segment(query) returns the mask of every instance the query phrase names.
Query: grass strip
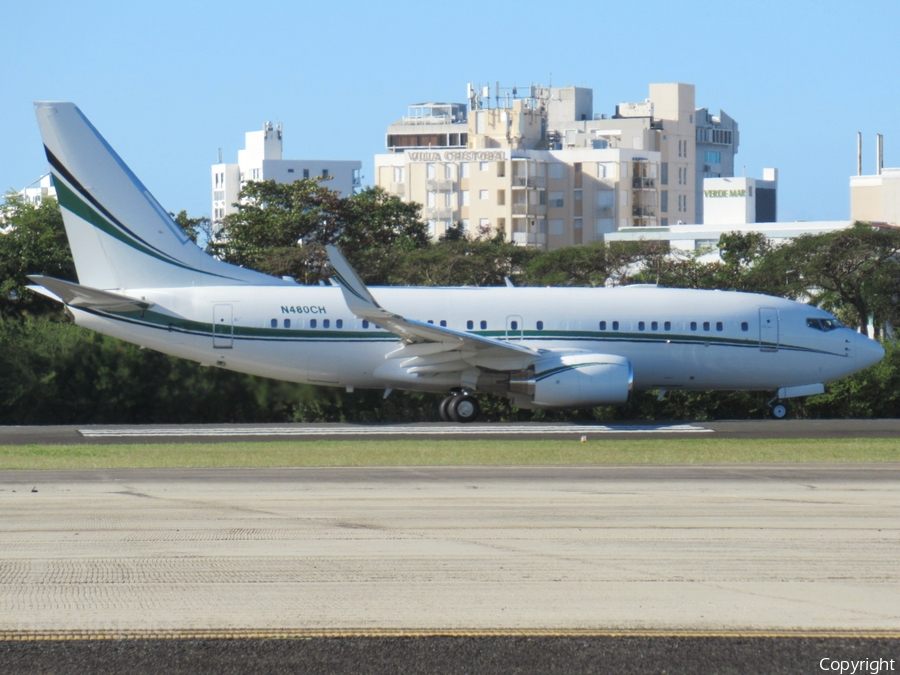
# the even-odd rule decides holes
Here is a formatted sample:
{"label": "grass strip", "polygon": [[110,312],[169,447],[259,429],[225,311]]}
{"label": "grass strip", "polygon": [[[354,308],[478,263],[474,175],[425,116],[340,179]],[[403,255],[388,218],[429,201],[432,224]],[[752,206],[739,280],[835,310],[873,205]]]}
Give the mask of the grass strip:
{"label": "grass strip", "polygon": [[29,469],[179,468],[202,467],[347,466],[455,466],[480,465],[781,463],[851,463],[900,462],[900,441],[893,439],[736,439],[693,438],[679,439],[592,440],[584,443],[574,440],[348,440],[253,442],[0,446],[0,470]]}

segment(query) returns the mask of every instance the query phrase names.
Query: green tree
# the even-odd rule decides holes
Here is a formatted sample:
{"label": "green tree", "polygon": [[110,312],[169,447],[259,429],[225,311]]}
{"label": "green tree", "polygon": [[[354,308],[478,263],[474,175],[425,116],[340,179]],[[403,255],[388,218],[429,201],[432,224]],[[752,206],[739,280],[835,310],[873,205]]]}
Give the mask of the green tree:
{"label": "green tree", "polygon": [[49,311],[56,304],[27,290],[26,286],[31,283],[25,275],[40,274],[68,280],[76,280],[75,268],[65,231],[60,210],[56,201],[52,199],[43,199],[39,205],[34,205],[14,195],[7,197],[2,209],[2,229],[0,233],[0,313],[41,312]]}

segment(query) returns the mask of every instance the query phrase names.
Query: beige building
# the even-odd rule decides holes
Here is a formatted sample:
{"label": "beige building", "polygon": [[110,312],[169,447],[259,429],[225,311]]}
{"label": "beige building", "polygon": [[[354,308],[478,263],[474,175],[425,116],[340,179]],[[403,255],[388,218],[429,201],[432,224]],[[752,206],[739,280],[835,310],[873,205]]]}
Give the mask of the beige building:
{"label": "beige building", "polygon": [[469,103],[424,103],[411,106],[409,115],[388,127],[386,139],[387,153],[375,157],[375,184],[408,201],[421,202],[432,236],[439,237],[451,225],[460,221],[470,233],[488,235],[500,228],[513,243],[550,249],[597,240],[623,227],[646,227],[695,220],[698,172],[693,84],[652,84],[646,102],[620,104],[612,117],[592,113],[592,90],[578,87],[550,88],[530,87],[523,98],[515,90],[501,98],[499,87],[491,108],[489,90],[469,89]]}
{"label": "beige building", "polygon": [[879,173],[872,175],[864,175],[850,176],[850,216],[853,221],[873,222],[900,225],[900,168],[879,169]]}

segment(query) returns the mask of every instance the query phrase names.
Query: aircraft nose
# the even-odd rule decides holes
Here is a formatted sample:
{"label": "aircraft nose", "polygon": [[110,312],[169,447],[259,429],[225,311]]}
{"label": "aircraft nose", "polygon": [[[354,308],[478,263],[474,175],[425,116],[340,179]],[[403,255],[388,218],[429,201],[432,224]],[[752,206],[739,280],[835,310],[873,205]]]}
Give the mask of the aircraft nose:
{"label": "aircraft nose", "polygon": [[869,338],[863,335],[859,335],[854,346],[853,355],[866,367],[879,362],[885,356],[885,351],[882,345],[877,341]]}

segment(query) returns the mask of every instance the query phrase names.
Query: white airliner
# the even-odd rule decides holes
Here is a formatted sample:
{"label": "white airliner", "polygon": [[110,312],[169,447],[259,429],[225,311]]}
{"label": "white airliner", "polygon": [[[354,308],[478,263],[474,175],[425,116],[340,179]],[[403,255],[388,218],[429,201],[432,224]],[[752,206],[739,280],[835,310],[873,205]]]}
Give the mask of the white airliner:
{"label": "white airliner", "polygon": [[327,248],[338,286],[306,286],[225,263],[206,254],[189,239],[73,103],[40,101],[35,108],[80,283],[33,275],[34,289],[63,302],[78,325],[162,352],[213,366],[287,381],[342,387],[411,390],[448,393],[439,408],[442,420],[473,421],[480,413],[476,393],[506,396],[521,408],[581,408],[626,403],[634,390],[772,390],[774,416],[785,416],[784,399],[824,392],[824,383],[849,375],[881,360],[885,350],[876,342],[841,325],[833,315],[815,307],[775,297],[747,293],[634,286],[614,288],[367,288],[335,247]]}

